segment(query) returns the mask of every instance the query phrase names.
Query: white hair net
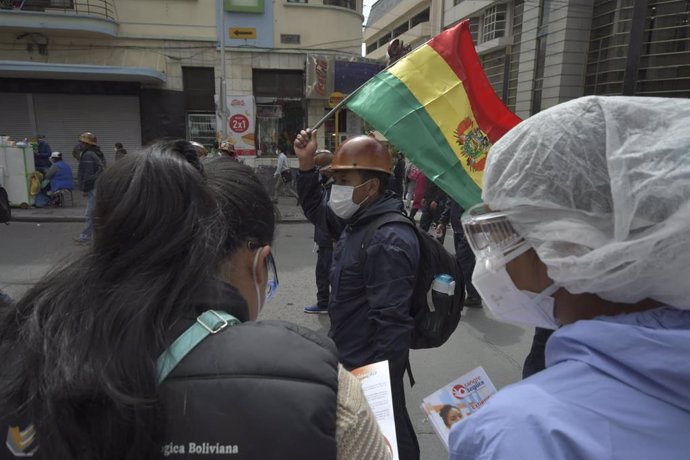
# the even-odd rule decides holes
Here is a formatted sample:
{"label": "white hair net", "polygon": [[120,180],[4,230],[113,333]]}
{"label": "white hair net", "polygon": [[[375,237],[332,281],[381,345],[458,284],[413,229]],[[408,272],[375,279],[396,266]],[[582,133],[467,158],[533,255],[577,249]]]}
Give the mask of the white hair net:
{"label": "white hair net", "polygon": [[491,209],[505,211],[514,227],[535,249],[554,281],[574,293],[595,293],[608,300],[629,303],[651,298],[675,307],[690,309],[690,100],[658,98],[590,96],[564,103],[535,115],[518,125],[492,147],[484,174],[483,200]]}

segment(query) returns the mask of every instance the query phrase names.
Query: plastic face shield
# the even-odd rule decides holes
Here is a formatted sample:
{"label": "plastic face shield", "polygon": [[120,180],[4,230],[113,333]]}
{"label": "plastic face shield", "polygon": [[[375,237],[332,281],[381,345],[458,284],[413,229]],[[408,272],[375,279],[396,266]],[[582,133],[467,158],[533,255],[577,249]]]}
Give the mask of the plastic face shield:
{"label": "plastic face shield", "polygon": [[472,207],[463,213],[461,220],[465,237],[478,260],[482,260],[489,265],[497,268],[502,266],[505,255],[517,249],[525,244],[524,239],[514,230],[505,213],[487,210],[485,204],[481,203]]}

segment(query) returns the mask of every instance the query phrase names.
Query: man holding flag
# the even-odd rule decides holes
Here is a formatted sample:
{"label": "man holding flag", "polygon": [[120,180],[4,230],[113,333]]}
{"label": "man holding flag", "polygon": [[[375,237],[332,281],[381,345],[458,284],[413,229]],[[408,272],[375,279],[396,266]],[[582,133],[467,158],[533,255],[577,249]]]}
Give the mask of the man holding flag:
{"label": "man holding flag", "polygon": [[295,138],[294,149],[299,159],[299,172],[297,180],[299,199],[305,214],[312,223],[329,234],[336,240],[330,274],[331,290],[328,308],[331,324],[329,335],[337,346],[340,360],[348,370],[386,360],[389,366],[399,460],[418,460],[420,455],[418,442],[406,408],[403,379],[408,362],[414,324],[411,314],[411,305],[420,259],[419,241],[413,228],[403,223],[392,222],[378,228],[371,236],[365,248],[362,247],[368,224],[385,213],[403,213],[403,203],[395,193],[384,191],[392,173],[392,161],[387,148],[373,137],[361,136],[350,139],[341,145],[335,154],[329,170],[335,180],[328,202],[319,180],[319,172],[315,165],[314,156],[317,148],[315,131],[305,130]]}

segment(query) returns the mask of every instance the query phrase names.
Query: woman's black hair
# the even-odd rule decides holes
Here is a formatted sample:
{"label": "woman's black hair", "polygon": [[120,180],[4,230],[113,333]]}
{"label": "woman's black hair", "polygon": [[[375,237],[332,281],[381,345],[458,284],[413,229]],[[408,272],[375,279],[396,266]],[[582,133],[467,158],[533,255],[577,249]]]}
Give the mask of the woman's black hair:
{"label": "woman's black hair", "polygon": [[458,408],[452,405],[446,404],[444,405],[443,405],[439,412],[439,414],[447,427],[450,428],[452,424],[449,424],[449,422],[448,418],[451,410],[456,409]]}
{"label": "woman's black hair", "polygon": [[156,381],[156,359],[172,338],[164,336],[171,325],[191,308],[193,294],[203,281],[215,275],[221,263],[250,240],[270,245],[274,234],[274,208],[266,191],[251,169],[224,157],[210,160],[203,169],[191,146],[181,141],[154,144],[146,152],[127,156],[110,166],[97,181],[94,245],[82,258],[52,271],[12,307],[0,310],[0,415],[30,419],[36,425],[39,448],[50,459],[154,459],[160,455],[163,422]]}

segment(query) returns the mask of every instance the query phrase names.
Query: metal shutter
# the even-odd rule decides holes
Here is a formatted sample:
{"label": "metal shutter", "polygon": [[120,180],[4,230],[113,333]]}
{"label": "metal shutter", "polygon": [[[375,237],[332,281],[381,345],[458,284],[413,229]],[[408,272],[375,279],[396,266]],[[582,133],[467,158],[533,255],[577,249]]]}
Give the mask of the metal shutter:
{"label": "metal shutter", "polygon": [[63,153],[63,157],[72,167],[76,175],[77,162],[70,153],[78,141],[78,137],[82,132],[89,131],[96,135],[101,149],[105,155],[108,164],[114,163],[114,142],[121,142],[128,151],[132,153],[141,150],[141,128],[138,96],[84,95],[62,94],[33,94],[38,132],[45,135],[52,149]]}
{"label": "metal shutter", "polygon": [[0,92],[0,135],[7,135],[16,141],[32,137],[36,134],[33,128],[29,112],[29,96],[25,93],[4,93]]}

